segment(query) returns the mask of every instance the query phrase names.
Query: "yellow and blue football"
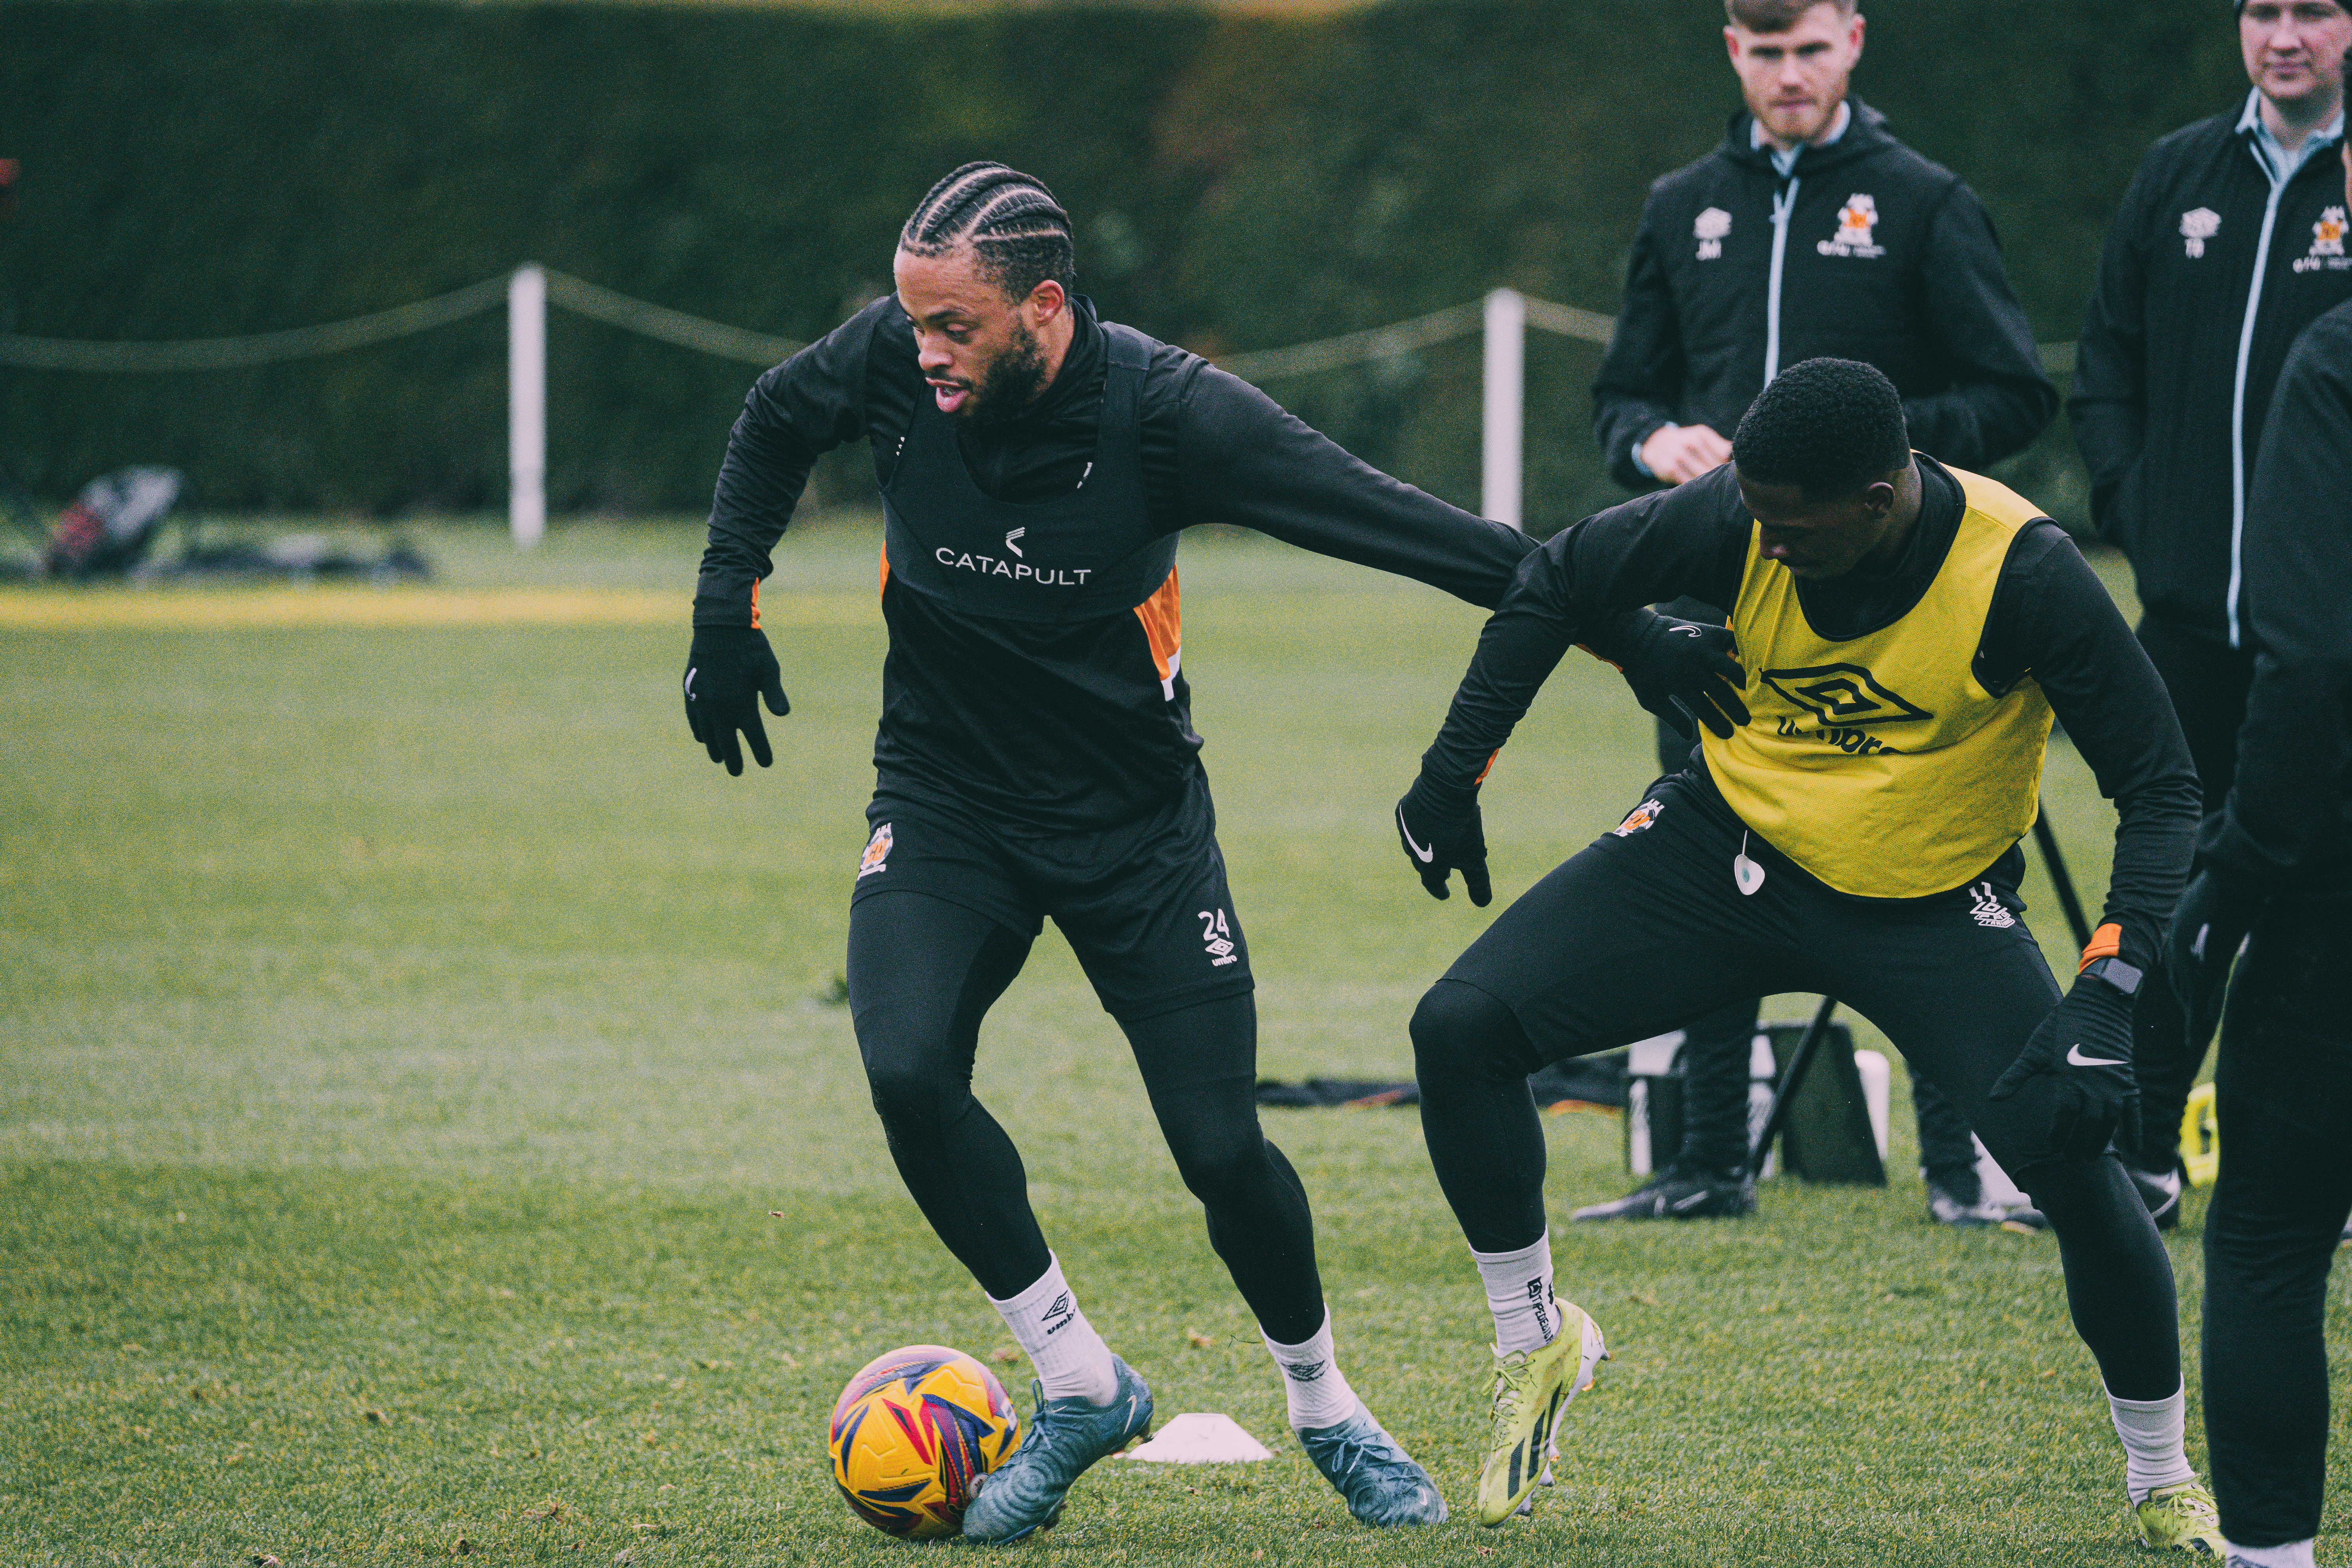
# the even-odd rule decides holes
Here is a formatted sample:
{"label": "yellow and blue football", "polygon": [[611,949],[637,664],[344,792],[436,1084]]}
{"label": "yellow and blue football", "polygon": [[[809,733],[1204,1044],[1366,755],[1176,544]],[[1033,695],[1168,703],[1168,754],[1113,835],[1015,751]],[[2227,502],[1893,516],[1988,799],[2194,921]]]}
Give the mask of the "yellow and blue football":
{"label": "yellow and blue football", "polygon": [[894,1350],[872,1361],[849,1381],[832,1413],[829,1444],[836,1484],[853,1512],[884,1532],[907,1540],[929,1540],[956,1534],[980,1479],[1018,1445],[1020,1422],[1004,1387],[980,1362],[952,1348],[920,1343]]}

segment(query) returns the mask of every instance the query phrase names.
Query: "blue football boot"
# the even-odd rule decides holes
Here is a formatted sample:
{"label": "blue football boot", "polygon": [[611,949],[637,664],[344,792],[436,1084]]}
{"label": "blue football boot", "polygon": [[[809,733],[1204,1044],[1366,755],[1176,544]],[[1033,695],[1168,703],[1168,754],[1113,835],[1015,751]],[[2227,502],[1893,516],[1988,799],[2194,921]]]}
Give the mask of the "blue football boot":
{"label": "blue football boot", "polygon": [[978,1541],[1001,1543],[1017,1541],[1059,1519],[1069,1487],[1087,1468],[1149,1430],[1154,1405],[1150,1389],[1127,1363],[1115,1354],[1111,1358],[1117,1379],[1115,1397],[1108,1405],[1097,1405],[1079,1395],[1046,1400],[1037,1385],[1037,1409],[1018,1448],[983,1479],[963,1518],[963,1534]]}
{"label": "blue football boot", "polygon": [[1414,1461],[1360,1402],[1353,1416],[1335,1426],[1300,1429],[1297,1435],[1310,1459],[1342,1497],[1355,1519],[1372,1527],[1443,1523],[1448,1517],[1447,1506],[1426,1470]]}

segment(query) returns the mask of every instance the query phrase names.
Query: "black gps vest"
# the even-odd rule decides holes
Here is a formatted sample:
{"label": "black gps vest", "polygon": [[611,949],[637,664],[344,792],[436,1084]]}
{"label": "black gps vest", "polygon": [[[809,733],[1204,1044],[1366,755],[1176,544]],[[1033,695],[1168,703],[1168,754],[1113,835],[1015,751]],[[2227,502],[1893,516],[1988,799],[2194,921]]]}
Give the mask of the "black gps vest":
{"label": "black gps vest", "polygon": [[1103,321],[1107,366],[1095,458],[1076,490],[1050,500],[1019,503],[994,500],[978,488],[957,446],[954,417],[928,401],[919,406],[883,492],[887,568],[893,578],[967,615],[1058,624],[1120,614],[1148,600],[1162,588],[1174,566],[1179,536],[1153,533],[1140,462],[1138,407],[1151,341],[1126,326]]}

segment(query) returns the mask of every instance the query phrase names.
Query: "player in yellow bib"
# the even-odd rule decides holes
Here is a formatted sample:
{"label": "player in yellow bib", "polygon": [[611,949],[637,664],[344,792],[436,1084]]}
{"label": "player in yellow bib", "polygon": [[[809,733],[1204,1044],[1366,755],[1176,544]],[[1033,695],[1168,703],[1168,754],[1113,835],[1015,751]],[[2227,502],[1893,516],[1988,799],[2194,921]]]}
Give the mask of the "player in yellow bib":
{"label": "player in yellow bib", "polygon": [[[2163,686],[2108,595],[2062,531],[2006,487],[1911,453],[1897,391],[1871,366],[1822,358],[1792,366],[1763,391],[1737,428],[1731,464],[1583,521],[1526,558],[1396,816],[1404,851],[1438,898],[1455,868],[1478,903],[1487,885],[1476,793],[1496,755],[1565,649],[1638,605],[1685,596],[1732,607],[1729,628],[1675,628],[1716,650],[1740,697],[1706,712],[1702,758],[1650,786],[1624,820],[1515,901],[1426,994],[1412,1021],[1424,1125],[1435,1172],[1472,1248],[1496,1325],[1494,1404],[1476,1511],[1497,1523],[1530,1497],[1559,1405],[1589,1384],[1607,1351],[1590,1316],[1555,1296],[1543,1199],[1545,1142],[1525,1078],[1542,1065],[1668,1031],[1741,996],[1802,990],[1837,996],[1872,1020],[1960,1110],[2058,1231],[2073,1320],[2100,1365],[2126,1458],[2126,1490],[2145,1544],[2219,1552],[2210,1496],[2187,1462],[2174,1279],[2155,1227],[2108,1143],[2135,1110],[2130,1014],[2181,886],[2198,816],[2197,780]],[[2017,889],[2053,713],[2063,723],[2121,817],[2103,922],[2063,999],[2026,924]]]}

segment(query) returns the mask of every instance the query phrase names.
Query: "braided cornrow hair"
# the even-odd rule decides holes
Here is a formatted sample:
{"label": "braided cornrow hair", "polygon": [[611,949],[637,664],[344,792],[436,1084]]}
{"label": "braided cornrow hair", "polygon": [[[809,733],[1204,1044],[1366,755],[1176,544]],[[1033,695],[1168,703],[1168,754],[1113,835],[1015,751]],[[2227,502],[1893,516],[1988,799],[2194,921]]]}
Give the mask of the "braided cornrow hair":
{"label": "braided cornrow hair", "polygon": [[1024,300],[1039,283],[1050,277],[1068,293],[1076,289],[1075,257],[1068,216],[1042,182],[999,163],[978,162],[961,166],[938,183],[917,206],[902,230],[898,247],[919,257],[935,257],[969,242],[973,247],[984,275],[1013,301]]}

